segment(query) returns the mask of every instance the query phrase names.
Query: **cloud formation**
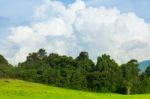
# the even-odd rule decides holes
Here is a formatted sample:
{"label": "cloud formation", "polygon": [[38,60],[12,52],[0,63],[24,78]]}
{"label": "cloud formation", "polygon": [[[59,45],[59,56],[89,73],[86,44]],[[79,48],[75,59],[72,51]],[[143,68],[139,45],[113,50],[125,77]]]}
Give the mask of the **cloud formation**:
{"label": "cloud formation", "polygon": [[103,53],[108,53],[119,62],[125,62],[132,58],[136,58],[142,60],[150,58],[150,54],[147,54],[150,49],[150,44],[149,40],[150,36],[150,24],[144,22],[144,19],[138,17],[132,12],[125,13],[121,13],[118,9],[114,8],[96,7],[87,6],[85,2],[81,0],[77,0],[73,3],[67,6],[62,3],[58,1],[45,1],[43,4],[37,7],[33,16],[34,18],[33,22],[29,23],[31,25],[21,26],[11,28],[11,34],[8,38],[9,42],[13,45],[18,45],[18,51],[16,51],[12,57],[8,57],[9,61],[14,64],[24,61],[29,52],[37,51],[40,48],[46,48],[50,54],[50,52],[56,52],[60,54],[75,55],[84,50],[89,52],[91,58],[95,60],[97,56]]}

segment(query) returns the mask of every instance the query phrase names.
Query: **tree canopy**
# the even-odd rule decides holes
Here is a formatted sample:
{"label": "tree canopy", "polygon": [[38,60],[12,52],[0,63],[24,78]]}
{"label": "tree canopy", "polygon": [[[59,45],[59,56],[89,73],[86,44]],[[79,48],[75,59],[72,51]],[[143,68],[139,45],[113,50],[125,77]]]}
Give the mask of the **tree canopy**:
{"label": "tree canopy", "polygon": [[44,49],[39,49],[39,51],[35,52],[29,54],[24,62],[20,63],[16,67],[9,64],[7,60],[1,55],[0,56],[0,77],[3,78],[5,77],[21,79],[29,81],[47,84],[60,87],[70,88],[74,89],[91,91],[102,92],[109,92],[127,94],[146,93],[150,92],[150,67],[146,67],[148,68],[142,73],[139,72],[139,65],[137,60],[133,59],[132,59],[128,62],[120,65],[113,59],[112,59],[110,55],[104,54],[100,56],[97,57],[97,61],[95,64],[89,57],[89,56],[88,52],[84,51],[79,54],[76,58],[70,57],[72,56],[61,55],[54,53],[47,54],[46,50]]}

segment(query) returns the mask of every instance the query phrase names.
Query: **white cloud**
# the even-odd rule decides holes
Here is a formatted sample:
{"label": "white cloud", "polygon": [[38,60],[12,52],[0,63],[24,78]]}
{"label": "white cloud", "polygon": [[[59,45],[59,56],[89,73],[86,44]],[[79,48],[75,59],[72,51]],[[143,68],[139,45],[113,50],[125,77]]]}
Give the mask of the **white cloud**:
{"label": "white cloud", "polygon": [[25,58],[28,54],[30,52],[36,51],[38,49],[42,47],[44,48],[48,48],[50,51],[48,52],[57,52],[61,54],[66,54],[66,46],[65,41],[64,41],[59,38],[63,38],[67,40],[69,38],[73,38],[72,36],[73,32],[72,28],[69,27],[62,19],[56,18],[52,20],[48,20],[47,22],[39,22],[34,24],[30,26],[22,26],[16,27],[11,29],[12,33],[9,37],[8,39],[12,42],[19,45],[20,49],[19,49],[18,53],[15,54],[10,60],[11,62],[16,63],[20,61],[23,61],[27,58]]}
{"label": "white cloud", "polygon": [[15,63],[26,60],[25,58],[29,52],[37,51],[40,48],[46,48],[50,52],[57,52],[61,54],[77,55],[80,51],[84,50],[88,51],[92,58],[95,59],[99,55],[103,53],[108,53],[119,62],[123,62],[128,60],[131,58],[136,58],[140,60],[145,59],[149,59],[150,55],[147,54],[150,49],[150,45],[149,41],[150,35],[150,24],[146,23],[143,19],[138,17],[132,12],[125,13],[121,13],[118,9],[114,8],[97,7],[93,7],[87,6],[85,2],[81,0],[77,0],[77,1],[70,5],[66,6],[62,3],[58,1],[48,1],[40,6],[37,7],[34,14],[34,21],[29,24],[31,25],[25,26],[20,26],[11,28],[11,34],[8,38],[11,43],[19,46],[18,52],[15,53],[13,57],[8,57],[11,63]]}
{"label": "white cloud", "polygon": [[[111,8],[107,9],[103,7],[97,8],[90,7],[83,10],[78,13],[78,18],[76,19],[75,28],[78,34],[81,35],[80,38],[85,45],[89,45],[88,46],[87,50],[93,55],[93,58],[100,53],[108,53],[112,55],[113,57],[119,61],[126,61],[130,59],[131,58],[137,58],[140,60],[145,59],[150,57],[150,54],[149,56],[144,54],[145,53],[143,49],[149,49],[149,42],[148,42],[150,35],[150,25],[144,22],[144,20],[138,17],[133,13],[120,13],[120,11],[114,8]],[[144,43],[146,43],[146,46],[144,47],[141,46],[141,47],[136,48],[136,50],[133,48],[127,52],[126,49],[127,48],[122,47],[125,43],[127,46],[125,47],[131,46],[130,44],[134,44],[132,46],[138,46]],[[133,41],[137,41],[137,43],[131,42]],[[138,42],[142,42],[142,43],[138,43]],[[139,51],[140,49],[141,51],[141,52]]]}

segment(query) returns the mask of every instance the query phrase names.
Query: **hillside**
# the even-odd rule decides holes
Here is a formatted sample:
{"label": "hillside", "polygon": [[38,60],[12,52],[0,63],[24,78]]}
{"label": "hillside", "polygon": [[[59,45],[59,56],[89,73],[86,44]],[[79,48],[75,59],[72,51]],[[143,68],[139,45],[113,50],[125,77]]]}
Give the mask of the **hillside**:
{"label": "hillside", "polygon": [[19,80],[1,79],[0,82],[0,99],[150,99],[150,95],[130,95],[130,96],[114,94],[105,94],[95,93],[79,91],[72,90],[60,88],[48,86],[40,84],[27,82]]}

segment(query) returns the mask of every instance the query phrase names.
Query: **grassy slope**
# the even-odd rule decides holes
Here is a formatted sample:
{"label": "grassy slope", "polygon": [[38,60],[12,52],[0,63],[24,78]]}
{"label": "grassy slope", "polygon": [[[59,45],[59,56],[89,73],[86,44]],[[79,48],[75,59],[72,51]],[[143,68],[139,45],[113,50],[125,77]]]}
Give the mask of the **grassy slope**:
{"label": "grassy slope", "polygon": [[130,96],[114,94],[105,94],[95,93],[79,91],[72,90],[59,88],[55,87],[52,87],[40,84],[32,83],[18,80],[14,80],[2,79],[0,81],[0,99],[150,99],[150,95],[130,95]]}

